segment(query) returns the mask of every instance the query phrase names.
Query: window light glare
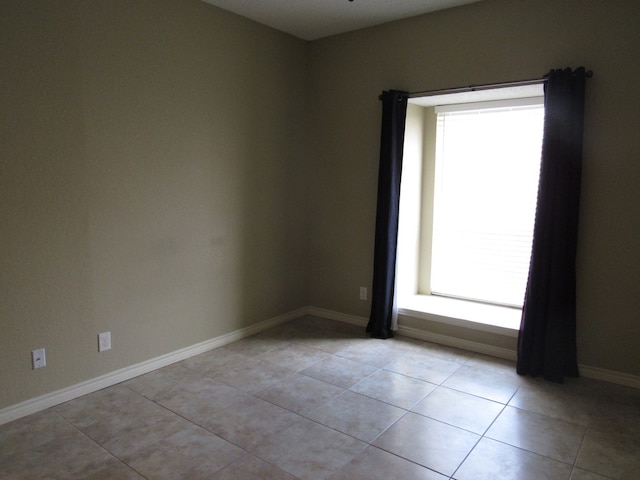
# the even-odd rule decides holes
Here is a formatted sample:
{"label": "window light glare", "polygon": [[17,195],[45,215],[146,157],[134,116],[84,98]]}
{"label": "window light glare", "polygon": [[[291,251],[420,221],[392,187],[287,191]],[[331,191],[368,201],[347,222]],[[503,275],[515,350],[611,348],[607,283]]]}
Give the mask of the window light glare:
{"label": "window light glare", "polygon": [[539,172],[544,108],[539,104],[534,105],[485,108],[462,111],[442,112],[437,114],[436,165],[431,281],[431,293],[521,307],[528,273]]}

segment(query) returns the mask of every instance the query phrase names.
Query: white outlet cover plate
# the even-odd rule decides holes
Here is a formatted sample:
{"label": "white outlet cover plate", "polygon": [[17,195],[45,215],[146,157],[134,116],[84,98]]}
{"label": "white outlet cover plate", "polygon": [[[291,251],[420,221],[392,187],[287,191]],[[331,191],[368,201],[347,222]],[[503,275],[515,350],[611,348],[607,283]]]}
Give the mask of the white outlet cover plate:
{"label": "white outlet cover plate", "polygon": [[31,352],[32,356],[32,365],[33,369],[41,368],[46,366],[46,357],[45,348],[37,349]]}
{"label": "white outlet cover plate", "polygon": [[111,348],[111,336],[110,332],[104,332],[98,334],[98,351],[101,352],[112,349]]}

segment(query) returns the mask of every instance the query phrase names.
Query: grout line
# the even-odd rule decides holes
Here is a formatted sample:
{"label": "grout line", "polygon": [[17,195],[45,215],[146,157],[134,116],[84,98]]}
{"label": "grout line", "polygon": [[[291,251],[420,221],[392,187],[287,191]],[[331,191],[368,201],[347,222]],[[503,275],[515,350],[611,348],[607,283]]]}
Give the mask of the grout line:
{"label": "grout line", "polygon": [[[96,440],[83,430],[68,419],[62,414],[56,411],[52,410],[52,414],[53,413],[60,418],[85,437],[91,442],[107,453],[110,457],[126,467],[127,468],[133,471],[145,479],[149,479],[145,475],[126,462],[107,448],[101,443]],[[91,473],[96,473],[100,471],[100,469],[96,469],[96,471]]]}
{"label": "grout line", "polygon": [[449,477],[453,479],[458,471],[469,457],[481,441],[485,438],[484,435],[480,435],[478,439],[474,445],[465,456],[451,474]]}

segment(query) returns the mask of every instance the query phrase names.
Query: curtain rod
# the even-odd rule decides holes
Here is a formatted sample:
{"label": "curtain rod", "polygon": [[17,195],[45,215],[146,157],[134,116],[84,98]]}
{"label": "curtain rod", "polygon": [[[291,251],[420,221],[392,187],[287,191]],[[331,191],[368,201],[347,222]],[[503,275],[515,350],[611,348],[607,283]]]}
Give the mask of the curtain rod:
{"label": "curtain rod", "polygon": [[[467,86],[433,90],[418,92],[412,92],[408,94],[408,98],[412,98],[459,93],[500,88],[533,85],[546,82],[546,76],[540,78],[532,79],[503,82],[489,84],[473,85]],[[585,73],[586,78],[591,78],[594,73],[590,70]]]}

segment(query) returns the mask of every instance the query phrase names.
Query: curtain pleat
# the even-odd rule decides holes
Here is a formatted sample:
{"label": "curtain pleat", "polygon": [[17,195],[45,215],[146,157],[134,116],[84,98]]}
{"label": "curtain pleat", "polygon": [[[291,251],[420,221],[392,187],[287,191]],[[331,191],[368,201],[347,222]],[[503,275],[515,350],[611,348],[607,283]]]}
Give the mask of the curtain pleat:
{"label": "curtain pleat", "polygon": [[568,69],[550,71],[545,86],[545,114],[541,165],[531,261],[518,341],[517,372],[522,375],[542,376],[546,379],[557,382],[563,382],[565,377],[575,377],[579,376],[576,347],[576,260],[582,157],[582,145],[584,110],[585,69],[581,67],[575,71]]}
{"label": "curtain pleat", "polygon": [[381,98],[383,107],[380,148],[374,256],[374,272],[371,297],[372,301],[370,317],[366,330],[375,338],[392,338],[392,322],[394,298],[400,191],[405,124],[408,97],[406,92],[392,91],[383,91]]}

